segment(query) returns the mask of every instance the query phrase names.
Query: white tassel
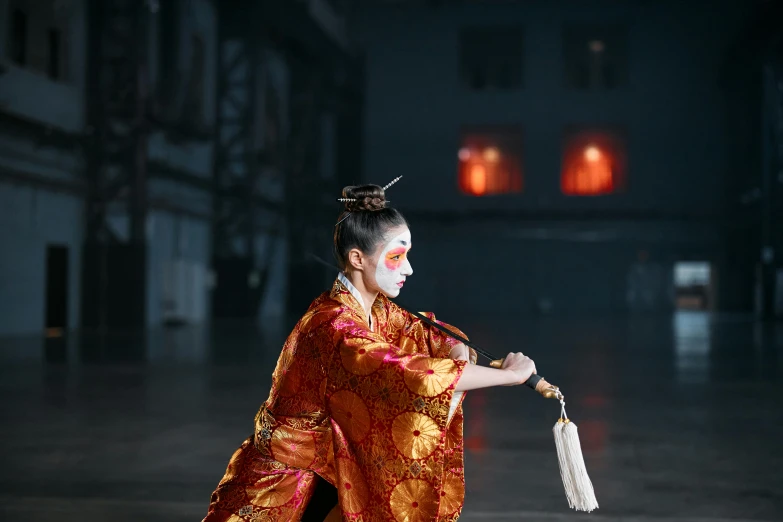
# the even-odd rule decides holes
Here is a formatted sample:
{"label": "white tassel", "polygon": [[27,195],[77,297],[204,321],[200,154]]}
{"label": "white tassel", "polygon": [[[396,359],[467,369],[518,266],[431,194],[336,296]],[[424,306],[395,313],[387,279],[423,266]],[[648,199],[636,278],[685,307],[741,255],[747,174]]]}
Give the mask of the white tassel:
{"label": "white tassel", "polygon": [[561,417],[553,428],[554,435],[561,476],[570,508],[580,511],[590,512],[599,508],[592,484],[586,470],[579,440],[577,426],[567,418],[565,411],[565,403],[561,397]]}
{"label": "white tassel", "polygon": [[553,428],[553,432],[555,440],[557,456],[558,456],[559,466],[561,476],[570,508],[574,507],[572,501],[574,488],[573,484],[573,480],[568,461],[566,459],[566,455],[565,444],[563,440],[563,432],[564,422],[560,418]]}

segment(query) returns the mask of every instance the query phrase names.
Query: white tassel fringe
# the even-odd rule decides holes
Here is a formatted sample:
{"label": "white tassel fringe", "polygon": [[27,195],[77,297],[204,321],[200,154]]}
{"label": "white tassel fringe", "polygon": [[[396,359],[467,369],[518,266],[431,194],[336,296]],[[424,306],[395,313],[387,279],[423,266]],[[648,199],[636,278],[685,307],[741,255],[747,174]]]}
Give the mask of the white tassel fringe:
{"label": "white tassel fringe", "polygon": [[565,414],[564,403],[561,399],[562,415],[553,428],[554,435],[561,476],[570,508],[580,511],[590,512],[599,508],[592,484],[586,470],[579,440],[577,426],[568,419]]}

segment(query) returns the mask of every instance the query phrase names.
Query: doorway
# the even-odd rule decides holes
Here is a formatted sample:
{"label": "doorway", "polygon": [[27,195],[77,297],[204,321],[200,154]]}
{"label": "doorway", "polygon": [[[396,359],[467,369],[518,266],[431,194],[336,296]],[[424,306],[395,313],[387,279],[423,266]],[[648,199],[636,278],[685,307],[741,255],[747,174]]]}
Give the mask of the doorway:
{"label": "doorway", "polygon": [[710,310],[713,306],[713,288],[714,274],[710,263],[706,261],[683,261],[675,263],[674,270],[675,302],[675,308],[682,310]]}
{"label": "doorway", "polygon": [[46,255],[46,297],[45,328],[47,337],[59,337],[63,336],[68,326],[68,246],[48,245]]}

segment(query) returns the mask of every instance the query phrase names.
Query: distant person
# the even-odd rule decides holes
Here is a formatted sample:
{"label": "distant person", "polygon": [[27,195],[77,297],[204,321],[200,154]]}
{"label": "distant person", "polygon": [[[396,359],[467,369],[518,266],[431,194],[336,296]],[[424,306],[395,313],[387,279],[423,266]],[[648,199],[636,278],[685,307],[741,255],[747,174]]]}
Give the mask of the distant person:
{"label": "distant person", "polygon": [[392,184],[346,187],[340,200],[346,204],[334,230],[334,250],[341,269],[331,290],[318,297],[294,328],[283,347],[273,375],[271,393],[255,417],[255,431],[232,456],[223,479],[213,494],[205,522],[361,520],[365,522],[456,520],[462,510],[464,496],[462,392],[473,389],[523,383],[536,371],[533,361],[520,353],[509,353],[501,370],[475,365],[475,352],[399,308],[389,299],[397,296],[412,270],[408,257],[412,236],[402,213],[386,206],[385,189]]}

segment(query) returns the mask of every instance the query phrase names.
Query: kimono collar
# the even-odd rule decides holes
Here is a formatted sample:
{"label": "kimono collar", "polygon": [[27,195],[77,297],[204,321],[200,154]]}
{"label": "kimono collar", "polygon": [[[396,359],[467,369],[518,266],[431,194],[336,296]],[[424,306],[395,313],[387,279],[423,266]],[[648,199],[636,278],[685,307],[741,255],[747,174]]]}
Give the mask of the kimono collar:
{"label": "kimono collar", "polygon": [[348,290],[358,302],[361,308],[364,309],[364,305],[363,298],[361,294],[358,290],[350,281],[343,272],[339,272],[337,278]]}
{"label": "kimono collar", "polygon": [[[365,311],[363,298],[361,294],[355,286],[350,281],[343,272],[339,272],[332,292],[333,298],[335,295],[335,289],[339,295],[341,289],[339,287],[341,286],[351,294],[354,299],[346,298],[340,299],[345,303],[352,307],[354,310],[358,311],[360,316],[365,318],[371,331],[375,330],[372,318],[372,312],[368,318]],[[373,304],[374,308],[378,302],[377,298]],[[341,295],[346,295],[343,291]]]}

